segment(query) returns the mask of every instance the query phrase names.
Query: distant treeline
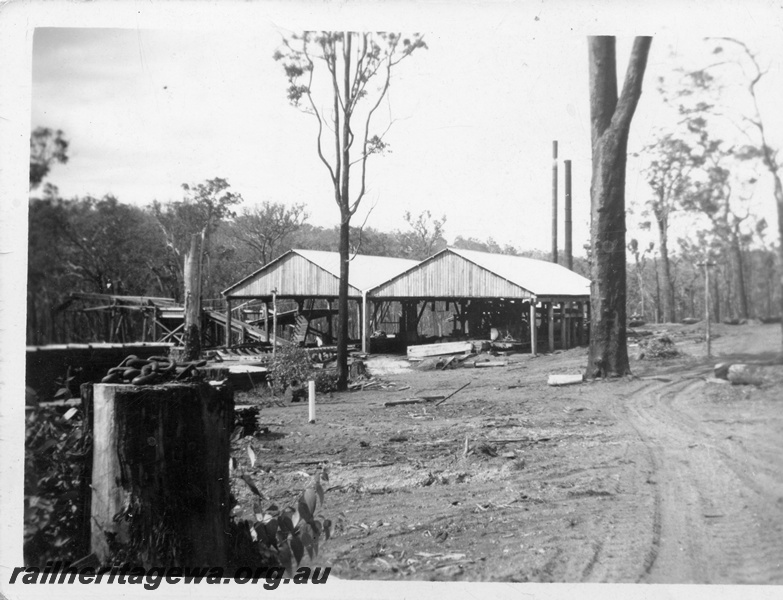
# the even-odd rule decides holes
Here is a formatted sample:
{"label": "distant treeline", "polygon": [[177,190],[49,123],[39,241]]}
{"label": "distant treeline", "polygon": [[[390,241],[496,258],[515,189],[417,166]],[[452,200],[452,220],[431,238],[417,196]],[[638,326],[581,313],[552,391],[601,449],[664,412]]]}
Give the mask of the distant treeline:
{"label": "distant treeline", "polygon": [[[286,205],[268,202],[236,212],[229,209],[243,200],[238,195],[226,203],[224,189],[212,198],[192,197],[166,204],[154,202],[142,207],[125,204],[112,196],[62,199],[54,186],[45,186],[42,198],[31,198],[29,208],[29,250],[27,304],[27,340],[30,345],[69,341],[69,333],[55,317],[72,292],[164,297],[181,301],[183,288],[183,261],[192,234],[207,231],[203,268],[203,299],[219,299],[224,289],[292,248],[338,251],[338,227],[327,228],[309,223],[304,205]],[[417,216],[404,214],[408,226],[405,230],[383,231],[367,226],[352,230],[352,242],[355,251],[364,254],[422,259],[446,247],[444,232],[445,217],[437,220],[426,211]],[[510,246],[502,247],[491,239],[483,241],[458,236],[453,245],[460,248],[502,253],[519,254],[518,250]],[[532,254],[545,259],[544,253]]]}
{"label": "distant treeline", "polygon": [[[73,292],[166,297],[181,301],[183,286],[183,259],[192,234],[208,230],[203,267],[203,298],[220,299],[222,290],[292,248],[334,251],[338,250],[338,227],[327,228],[309,223],[304,205],[286,205],[268,202],[236,212],[214,210],[221,199],[190,198],[166,204],[154,202],[142,207],[125,204],[112,196],[63,199],[54,187],[46,186],[42,197],[29,200],[29,250],[27,304],[27,342],[32,345],[70,341],[70,332],[55,328],[58,310]],[[772,316],[777,314],[776,256],[773,250],[745,247],[736,255],[741,258],[719,261],[712,273],[712,310],[719,320]],[[404,214],[408,226],[404,230],[382,231],[368,226],[352,231],[353,250],[363,254],[423,259],[446,247],[445,218],[437,219],[426,211],[417,216]],[[652,248],[642,252],[632,244],[628,254],[628,311],[650,322],[663,320],[659,259]],[[687,247],[680,247],[670,257],[676,320],[704,315],[704,271],[696,266],[696,256],[689,256]],[[527,256],[548,261],[548,252],[522,252],[510,245],[502,246],[490,238],[485,241],[457,236],[452,245],[457,248]],[[588,258],[574,257],[574,271],[588,276]],[[234,204],[241,202],[241,196],[234,196]]]}

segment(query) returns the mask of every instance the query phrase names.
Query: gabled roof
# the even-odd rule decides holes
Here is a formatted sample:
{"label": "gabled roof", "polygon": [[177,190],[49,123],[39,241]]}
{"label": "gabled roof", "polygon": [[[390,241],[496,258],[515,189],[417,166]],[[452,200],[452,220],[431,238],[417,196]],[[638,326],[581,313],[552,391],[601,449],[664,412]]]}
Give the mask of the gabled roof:
{"label": "gabled roof", "polygon": [[452,298],[529,298],[534,296],[544,298],[573,297],[589,297],[591,281],[560,265],[536,259],[451,248],[447,248],[371,289],[368,296],[379,298]]}
{"label": "gabled roof", "polygon": [[[271,295],[271,288],[276,288],[279,296],[289,295],[315,297],[322,296],[337,296],[340,271],[340,257],[338,252],[293,249],[267,264],[223,291],[223,296],[260,297]],[[362,292],[393,277],[399,273],[417,264],[414,260],[362,255],[357,255],[352,258],[349,268],[349,297],[361,296]]]}
{"label": "gabled roof", "polygon": [[[349,284],[361,291],[365,291],[383,282],[416,265],[418,261],[408,259],[362,255],[355,255],[350,262],[349,271]],[[340,257],[338,252],[333,252],[309,250],[292,250],[319,266],[323,269],[339,278],[340,270]]]}
{"label": "gabled roof", "polygon": [[546,261],[513,255],[495,254],[477,251],[449,248],[448,250],[528,290],[537,296],[545,297],[568,296],[590,296],[590,280],[576,273],[561,265]]}

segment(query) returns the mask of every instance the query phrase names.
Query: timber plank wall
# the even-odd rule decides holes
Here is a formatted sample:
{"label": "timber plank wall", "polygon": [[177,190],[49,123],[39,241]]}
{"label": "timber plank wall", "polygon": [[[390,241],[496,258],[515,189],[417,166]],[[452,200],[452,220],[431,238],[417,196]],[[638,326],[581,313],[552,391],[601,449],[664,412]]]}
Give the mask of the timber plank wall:
{"label": "timber plank wall", "polygon": [[411,270],[372,290],[368,296],[372,299],[401,298],[434,299],[432,298],[529,298],[533,295],[528,291],[480,266],[472,263],[459,256],[449,252],[444,252]]}

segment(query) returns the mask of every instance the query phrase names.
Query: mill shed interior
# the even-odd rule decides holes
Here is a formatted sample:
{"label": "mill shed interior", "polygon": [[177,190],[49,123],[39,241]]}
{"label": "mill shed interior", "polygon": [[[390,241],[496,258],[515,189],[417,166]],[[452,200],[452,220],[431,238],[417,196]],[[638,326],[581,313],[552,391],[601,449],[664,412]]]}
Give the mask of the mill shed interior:
{"label": "mill shed interior", "polygon": [[[278,338],[302,344],[316,343],[330,345],[336,341],[337,323],[337,300],[339,293],[340,255],[336,252],[293,249],[267,264],[222,292],[226,300],[225,329],[231,333],[230,346],[242,343],[249,328],[267,342],[274,343]],[[367,290],[417,264],[414,260],[353,254],[349,267],[349,337],[358,342],[361,336],[363,297]]]}
{"label": "mill shed interior", "polygon": [[558,264],[524,257],[448,248],[368,290],[363,300],[368,321],[364,328],[363,349],[371,352],[374,339],[384,334],[388,337],[389,313],[399,315],[393,335],[406,344],[465,339],[488,339],[534,353],[542,349],[568,348],[588,343],[590,280]]}

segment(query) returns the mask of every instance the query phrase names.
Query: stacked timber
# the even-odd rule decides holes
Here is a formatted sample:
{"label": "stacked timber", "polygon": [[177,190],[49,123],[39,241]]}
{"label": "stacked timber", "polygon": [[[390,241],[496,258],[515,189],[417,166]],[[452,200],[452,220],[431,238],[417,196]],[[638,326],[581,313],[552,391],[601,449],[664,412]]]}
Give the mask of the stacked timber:
{"label": "stacked timber", "polygon": [[441,343],[422,345],[408,346],[407,351],[407,355],[408,359],[421,359],[436,356],[442,356],[456,354],[466,354],[472,352],[474,345],[470,342],[449,342],[447,343]]}

